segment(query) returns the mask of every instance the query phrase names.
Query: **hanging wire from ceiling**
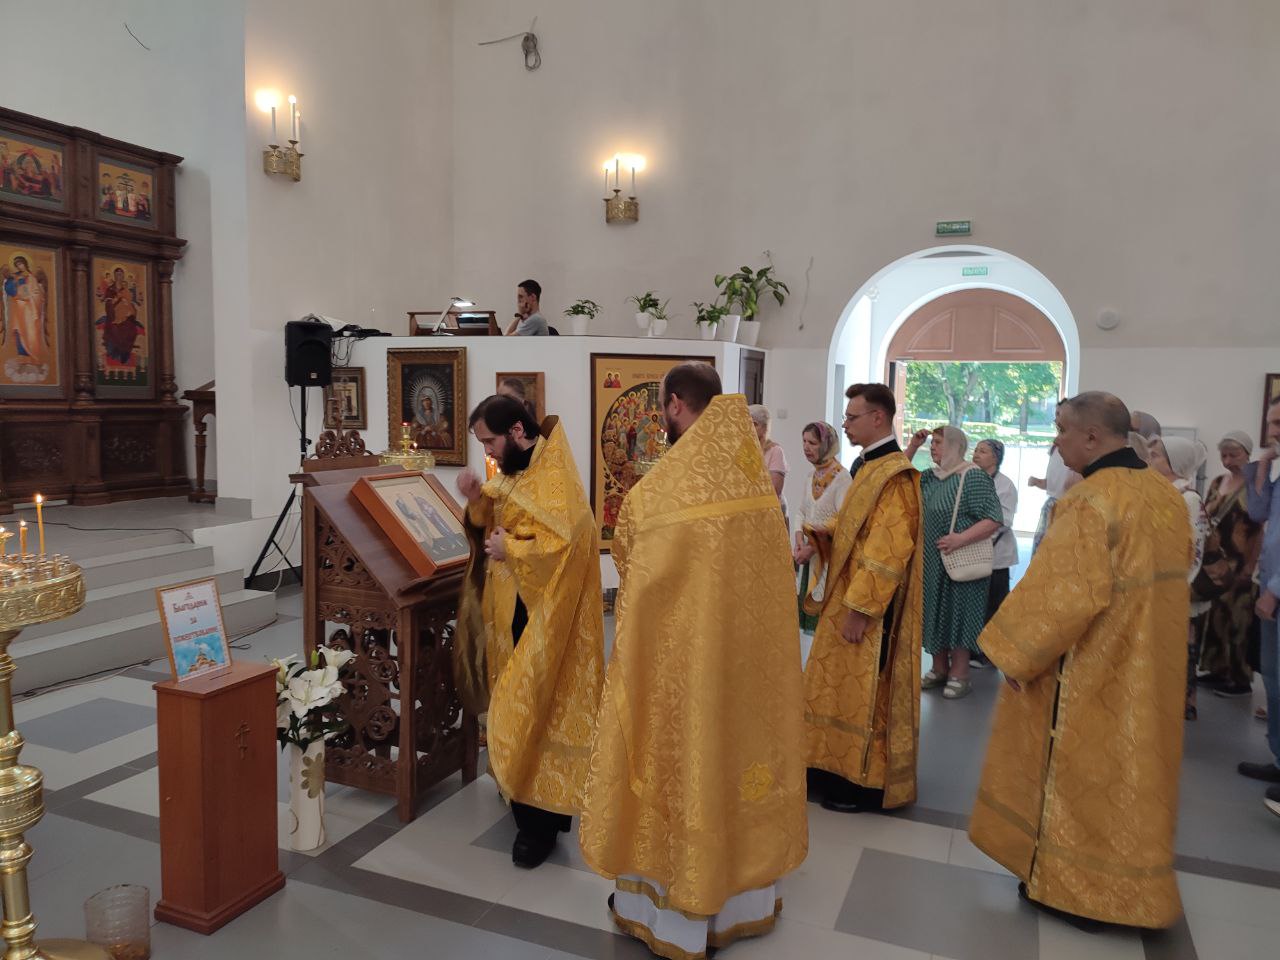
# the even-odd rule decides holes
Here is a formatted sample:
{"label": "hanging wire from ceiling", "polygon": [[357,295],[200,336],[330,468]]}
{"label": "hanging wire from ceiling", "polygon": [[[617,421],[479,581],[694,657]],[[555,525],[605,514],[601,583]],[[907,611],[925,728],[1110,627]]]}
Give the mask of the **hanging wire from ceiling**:
{"label": "hanging wire from ceiling", "polygon": [[531,72],[538,69],[541,65],[541,56],[538,45],[538,39],[535,31],[537,19],[535,16],[529,30],[513,34],[509,36],[493,40],[480,42],[480,46],[492,45],[506,42],[519,38],[524,56],[526,70]]}

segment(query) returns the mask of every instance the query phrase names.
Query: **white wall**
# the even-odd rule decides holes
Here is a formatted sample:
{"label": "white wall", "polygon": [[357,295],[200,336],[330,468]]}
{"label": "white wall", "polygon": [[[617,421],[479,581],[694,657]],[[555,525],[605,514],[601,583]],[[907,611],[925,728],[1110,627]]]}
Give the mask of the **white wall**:
{"label": "white wall", "polygon": [[[243,124],[244,0],[98,0],[90,10],[82,0],[53,0],[41,4],[37,15],[39,42],[10,43],[0,61],[0,86],[6,106],[55,121],[84,127],[111,137],[184,156],[176,181],[177,234],[188,241],[183,259],[176,265],[174,285],[175,376],[181,392],[214,379],[215,328],[220,317],[243,308],[235,289],[213,282],[220,267],[235,276],[234,263],[244,244],[243,216],[237,216],[237,197],[243,198]],[[216,439],[211,440],[209,476],[216,475]],[[188,470],[195,472],[188,422]],[[151,50],[144,49],[123,27],[125,22]],[[211,438],[216,434],[218,420],[211,420]]]}
{"label": "white wall", "polygon": [[[1069,5],[992,0],[967,3],[732,0],[652,0],[643,4],[585,4],[577,0],[467,0],[455,13],[456,251],[458,289],[504,308],[518,279],[531,274],[542,282],[553,310],[584,294],[605,304],[607,330],[625,330],[625,296],[655,286],[679,305],[710,292],[710,276],[770,250],[797,296],[765,324],[764,345],[826,346],[839,313],[860,284],[886,263],[933,243],[935,219],[973,218],[974,242],[1008,251],[1032,263],[1057,285],[1081,322],[1083,346],[1206,346],[1219,342],[1224,326],[1240,346],[1264,345],[1273,337],[1273,299],[1260,279],[1272,270],[1271,226],[1280,211],[1280,128],[1261,107],[1257,92],[1280,88],[1280,3],[1231,0],[1208,5],[1191,0],[1079,0]],[[641,222],[623,228],[603,224],[599,162],[619,150],[635,150],[650,158],[640,188]],[[477,48],[474,43],[524,28],[536,14],[543,53],[542,69],[527,74],[515,45]],[[1116,308],[1125,322],[1109,335],[1092,325],[1102,308]],[[806,264],[814,258],[802,328]]]}

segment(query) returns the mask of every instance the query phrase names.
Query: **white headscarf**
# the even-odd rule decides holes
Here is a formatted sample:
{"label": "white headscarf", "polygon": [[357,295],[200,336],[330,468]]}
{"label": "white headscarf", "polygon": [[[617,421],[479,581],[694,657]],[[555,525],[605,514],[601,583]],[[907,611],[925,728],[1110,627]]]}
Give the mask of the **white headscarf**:
{"label": "white headscarf", "polygon": [[1163,445],[1170,467],[1178,478],[1188,484],[1193,483],[1199,470],[1207,460],[1207,451],[1203,443],[1178,436],[1162,437],[1159,442]]}
{"label": "white headscarf", "polygon": [[947,426],[942,428],[941,451],[941,463],[932,469],[936,479],[945,479],[954,474],[963,472],[975,466],[970,462],[966,461],[965,457],[968,447],[967,435],[957,427]]}
{"label": "white headscarf", "polygon": [[1219,448],[1228,443],[1233,443],[1239,446],[1245,451],[1246,455],[1252,455],[1254,444],[1251,437],[1243,431],[1231,431],[1224,435],[1219,442]]}

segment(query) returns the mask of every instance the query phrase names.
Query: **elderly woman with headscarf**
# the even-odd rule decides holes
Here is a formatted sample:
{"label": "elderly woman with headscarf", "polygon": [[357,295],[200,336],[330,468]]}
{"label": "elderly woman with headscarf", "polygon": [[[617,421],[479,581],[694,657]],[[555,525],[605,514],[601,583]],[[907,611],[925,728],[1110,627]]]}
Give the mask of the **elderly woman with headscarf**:
{"label": "elderly woman with headscarf", "polygon": [[979,442],[975,447],[972,459],[974,465],[991,477],[1002,508],[1003,522],[993,541],[993,572],[990,581],[984,623],[989,622],[1009,593],[1011,568],[1017,565],[1019,559],[1017,543],[1012,529],[1018,502],[1018,492],[1016,484],[1006,475],[1000,472],[1005,454],[1005,444],[997,439],[987,439]]}
{"label": "elderly woman with headscarf", "polygon": [[[976,641],[983,628],[990,577],[966,582],[951,581],[942,560],[942,555],[995,535],[1003,522],[1003,511],[991,477],[965,460],[969,440],[961,429],[949,426],[934,431],[931,454],[937,466],[921,475],[924,600],[923,604],[923,649],[933,657],[932,667],[921,681],[923,690],[944,686],[943,697],[956,700],[970,693],[970,654],[980,651]],[[920,430],[904,452],[912,458],[927,434]]]}
{"label": "elderly woman with headscarf", "polygon": [[[1198,472],[1207,459],[1207,451],[1202,443],[1181,437],[1152,437],[1148,444],[1148,460],[1150,467],[1170,480],[1186,501],[1194,539],[1194,556],[1188,579],[1189,585],[1194,583],[1201,569],[1209,526],[1209,522],[1201,499],[1195,485]],[[1185,718],[1193,721],[1197,716],[1196,693],[1196,666],[1198,662],[1202,629],[1210,604],[1193,596],[1188,637],[1188,652]]]}
{"label": "elderly woman with headscarf", "polygon": [[1245,431],[1227,433],[1217,446],[1225,473],[1212,480],[1204,504],[1210,527],[1201,572],[1192,585],[1193,598],[1211,601],[1202,635],[1198,681],[1211,687],[1216,695],[1226,697],[1248,696],[1251,692],[1253,671],[1249,656],[1250,639],[1253,631],[1258,586],[1252,581],[1262,541],[1262,525],[1249,518],[1243,471],[1253,452],[1253,441]]}
{"label": "elderly woman with headscarf", "polygon": [[852,476],[837,459],[838,435],[832,426],[824,422],[808,423],[802,433],[804,456],[814,467],[797,511],[794,544],[794,559],[798,566],[798,596],[801,626],[804,632],[811,634],[817,626],[818,616],[805,614],[802,599],[808,594],[811,582],[819,585],[814,590],[815,599],[822,599],[826,571],[820,548],[822,544],[814,531],[832,530],[845,496],[852,482]]}

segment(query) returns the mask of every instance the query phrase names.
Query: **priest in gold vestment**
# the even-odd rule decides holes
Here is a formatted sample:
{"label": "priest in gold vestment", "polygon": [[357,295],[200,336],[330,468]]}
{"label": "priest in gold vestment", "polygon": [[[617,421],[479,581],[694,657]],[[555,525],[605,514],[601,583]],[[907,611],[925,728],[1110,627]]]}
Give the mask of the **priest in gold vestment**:
{"label": "priest in gold vestment", "polygon": [[794,572],[785,524],[743,396],[720,396],[720,379],[707,364],[686,363],[670,370],[660,391],[671,449],[630,491],[620,511],[612,552],[620,574],[616,639],[607,673],[581,824],[581,852],[592,869],[617,882],[609,903],[616,925],[660,956],[680,960],[704,957],[708,949],[771,930],[781,906],[778,880],[801,864],[807,852],[799,632],[795,614]]}
{"label": "priest in gold vestment", "polygon": [[523,867],[536,867],[544,861],[581,806],[603,675],[603,613],[595,521],[562,427],[551,417],[539,428],[526,406],[510,397],[491,397],[475,408],[469,426],[502,471],[482,486],[477,476],[466,471],[457,483],[467,502],[467,525],[474,541],[484,546],[473,554],[472,565],[483,563],[483,577],[472,567],[459,618],[458,654],[470,662],[478,685],[488,692],[488,756],[490,769],[504,796],[510,799],[518,830],[512,861]]}
{"label": "priest in gold vestment", "polygon": [[845,430],[850,442],[863,447],[854,464],[853,482],[831,531],[813,531],[829,564],[822,595],[806,597],[806,609],[821,614],[805,672],[806,748],[810,787],[825,808],[846,813],[901,806],[915,801],[920,699],[922,582],[919,475],[892,434],[896,403],[892,390],[882,384],[855,384],[848,389]]}
{"label": "priest in gold vestment", "polygon": [[1192,537],[1185,504],[1176,489],[1128,448],[1129,412],[1110,394],[1087,393],[1058,405],[1058,448],[1066,465],[1084,476],[1055,506],[1051,523],[1027,573],[980,637],[980,646],[1010,682],[1000,698],[969,832],[975,844],[1021,879],[1020,895],[1076,925],[1092,929],[1104,923],[1150,928],[1168,927],[1182,914],[1173,863],[1186,673],[1183,637],[1190,612],[1187,576],[1192,560]]}

